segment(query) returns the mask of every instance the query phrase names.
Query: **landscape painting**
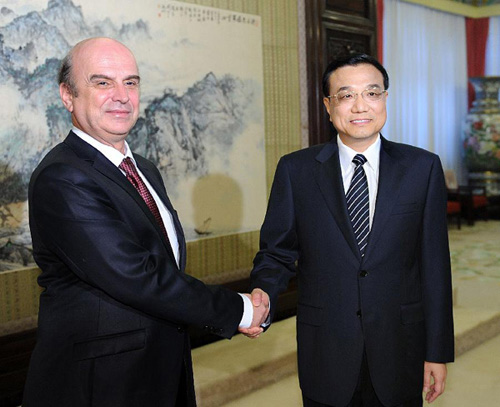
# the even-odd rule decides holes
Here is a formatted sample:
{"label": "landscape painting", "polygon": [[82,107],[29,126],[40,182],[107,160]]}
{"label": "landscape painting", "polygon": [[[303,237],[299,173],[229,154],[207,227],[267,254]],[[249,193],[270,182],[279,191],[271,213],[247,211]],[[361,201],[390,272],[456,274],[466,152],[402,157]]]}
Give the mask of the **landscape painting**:
{"label": "landscape painting", "polygon": [[135,2],[87,0],[0,0],[0,105],[2,116],[0,129],[0,270],[31,263],[31,243],[27,214],[27,191],[30,175],[37,164],[50,149],[65,138],[71,128],[71,118],[59,99],[57,75],[61,60],[71,47],[84,38],[98,36],[113,37],[126,45],[135,53],[141,78],[141,108],[139,120],[127,139],[133,151],[153,161],[161,171],[169,195],[182,221],[188,240],[260,229],[266,205],[262,39],[260,17],[181,2],[164,0]]}

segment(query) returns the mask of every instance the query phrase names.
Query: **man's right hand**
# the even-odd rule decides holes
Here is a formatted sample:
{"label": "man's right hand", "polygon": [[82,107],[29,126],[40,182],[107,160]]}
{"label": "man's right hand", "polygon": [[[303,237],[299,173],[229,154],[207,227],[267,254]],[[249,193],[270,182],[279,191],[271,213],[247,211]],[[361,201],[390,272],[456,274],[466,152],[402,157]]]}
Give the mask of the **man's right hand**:
{"label": "man's right hand", "polygon": [[264,330],[261,326],[266,320],[269,314],[269,296],[263,290],[259,289],[255,289],[252,291],[252,295],[248,294],[243,294],[252,300],[253,308],[253,317],[252,324],[250,328],[240,328],[239,331],[249,338],[258,338],[263,331]]}

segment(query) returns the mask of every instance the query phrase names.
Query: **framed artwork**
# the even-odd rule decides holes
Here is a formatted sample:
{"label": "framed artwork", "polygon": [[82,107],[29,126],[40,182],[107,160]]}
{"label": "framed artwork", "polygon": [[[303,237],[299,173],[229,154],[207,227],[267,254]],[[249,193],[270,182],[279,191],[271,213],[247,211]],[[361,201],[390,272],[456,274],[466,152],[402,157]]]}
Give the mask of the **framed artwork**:
{"label": "framed artwork", "polygon": [[31,173],[37,164],[52,147],[64,139],[71,127],[71,119],[59,98],[57,75],[60,62],[69,49],[82,39],[95,36],[107,36],[121,41],[131,49],[136,57],[141,77],[141,109],[138,121],[127,140],[133,151],[153,161],[161,171],[170,197],[181,219],[188,241],[195,241],[201,238],[248,233],[259,229],[265,212],[267,191],[266,174],[263,59],[262,52],[262,23],[261,16],[170,0],[132,2],[89,0],[0,0],[0,107],[2,114],[0,131],[0,258],[19,264],[29,263],[29,247],[31,243],[27,215],[27,189]]}

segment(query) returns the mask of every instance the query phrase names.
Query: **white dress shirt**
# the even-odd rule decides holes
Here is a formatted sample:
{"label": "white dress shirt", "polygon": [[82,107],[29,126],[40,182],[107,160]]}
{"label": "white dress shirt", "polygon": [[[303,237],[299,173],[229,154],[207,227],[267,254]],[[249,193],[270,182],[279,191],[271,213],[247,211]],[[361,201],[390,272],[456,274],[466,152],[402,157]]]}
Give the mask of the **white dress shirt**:
{"label": "white dress shirt", "polygon": [[367,178],[369,193],[369,216],[370,230],[373,222],[378,186],[379,172],[380,150],[381,144],[380,135],[378,135],[376,141],[371,145],[362,153],[356,151],[345,145],[337,134],[337,140],[339,151],[339,156],[343,182],[345,194],[347,192],[354,174],[355,166],[352,160],[356,154],[363,154],[368,161],[363,166]]}
{"label": "white dress shirt", "polygon": [[[118,168],[124,158],[129,157],[132,159],[140,177],[146,185],[154,200],[158,208],[168,236],[177,265],[179,268],[179,246],[178,239],[174,224],[172,215],[147,179],[139,169],[130,149],[126,141],[124,141],[125,149],[125,156],[118,150],[108,145],[105,145],[74,126],[72,130],[77,136],[95,148]],[[244,328],[250,327],[253,317],[253,306],[251,300],[244,295],[240,294],[243,300],[244,306],[244,312],[239,327]],[[120,170],[125,176],[125,171]]]}
{"label": "white dress shirt", "polygon": [[[108,145],[105,145],[76,127],[72,127],[72,131],[83,140],[95,148],[117,167],[120,165],[124,158],[129,157],[132,159],[140,177],[143,181],[151,194],[158,208],[168,236],[177,265],[179,268],[179,246],[178,239],[174,224],[172,215],[149,182],[139,169],[130,149],[126,141],[124,141],[125,149],[125,156],[118,150]],[[120,169],[121,172],[125,175],[124,171]]]}

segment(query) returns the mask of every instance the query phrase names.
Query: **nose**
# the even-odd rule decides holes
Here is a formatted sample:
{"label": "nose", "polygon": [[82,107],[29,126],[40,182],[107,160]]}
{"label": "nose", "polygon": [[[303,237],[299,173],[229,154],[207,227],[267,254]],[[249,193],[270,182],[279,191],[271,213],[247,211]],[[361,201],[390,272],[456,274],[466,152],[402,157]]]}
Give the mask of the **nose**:
{"label": "nose", "polygon": [[129,101],[129,97],[128,90],[125,85],[121,84],[117,84],[114,89],[113,95],[112,98],[113,101],[117,101],[122,103],[126,103]]}
{"label": "nose", "polygon": [[365,112],[369,110],[369,106],[367,102],[364,99],[361,94],[358,94],[352,105],[351,110],[356,113]]}

